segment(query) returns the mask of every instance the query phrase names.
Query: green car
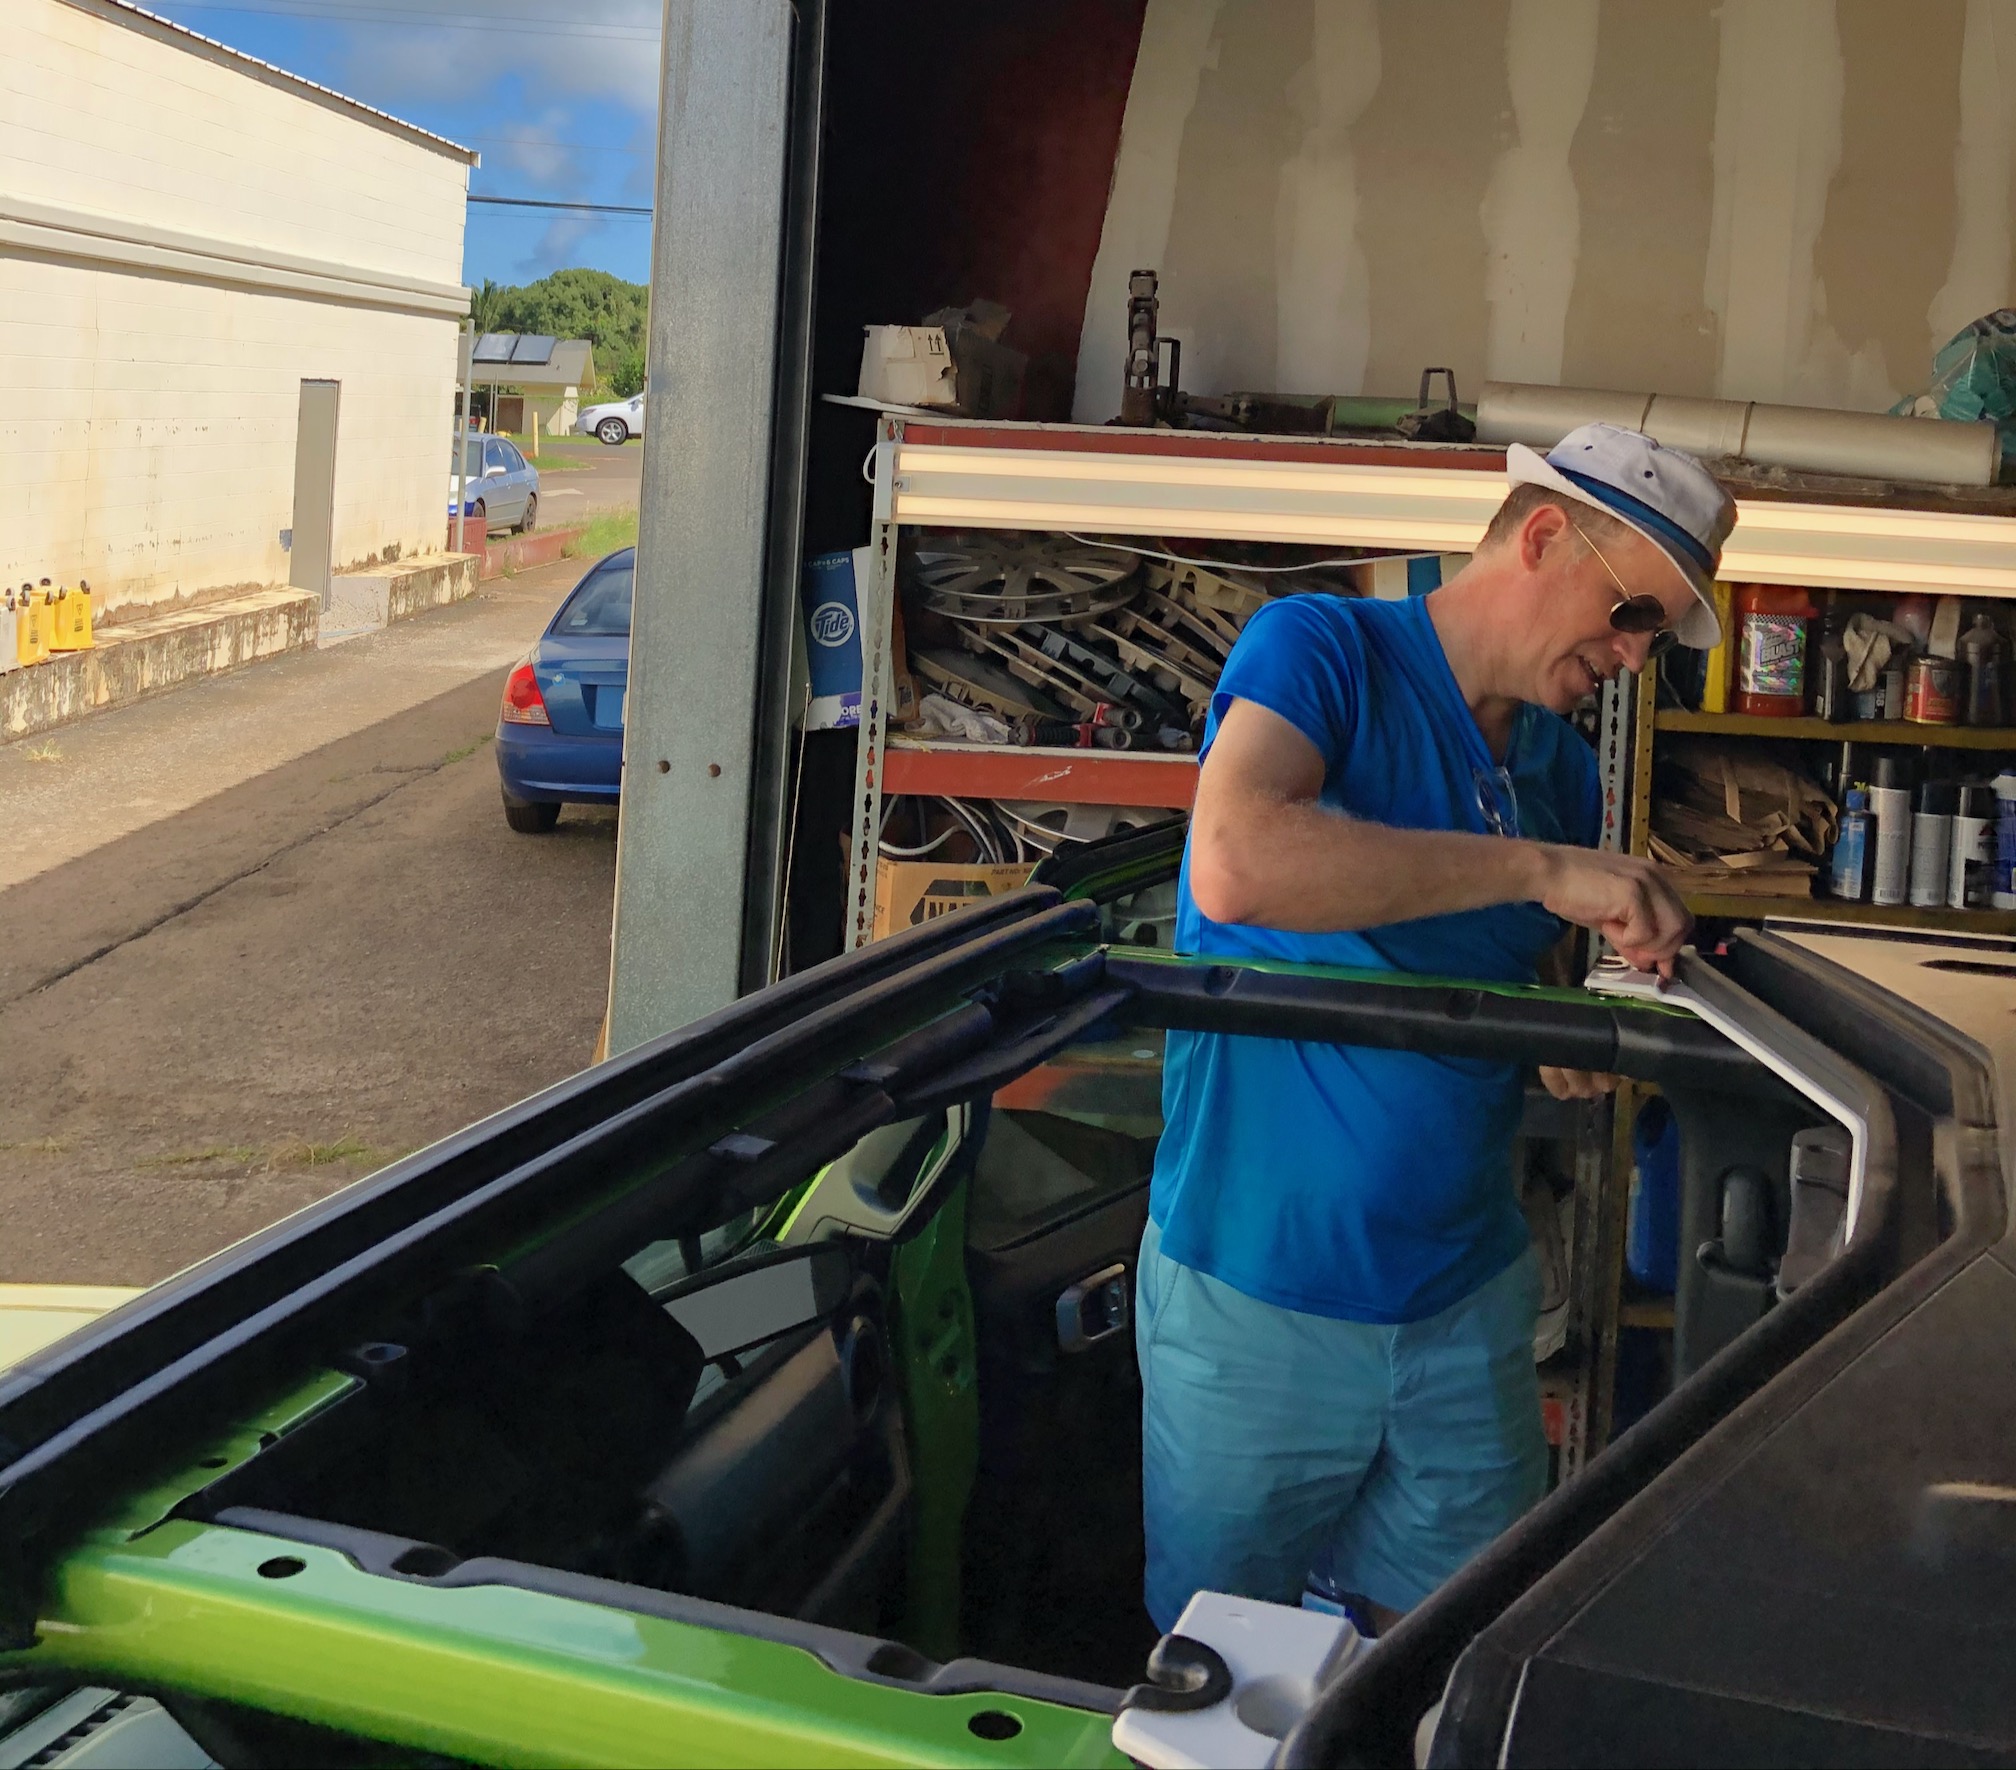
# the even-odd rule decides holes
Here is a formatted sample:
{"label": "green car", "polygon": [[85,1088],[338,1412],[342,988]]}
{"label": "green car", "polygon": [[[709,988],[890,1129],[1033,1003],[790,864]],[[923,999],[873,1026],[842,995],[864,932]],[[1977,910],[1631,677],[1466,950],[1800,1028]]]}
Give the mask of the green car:
{"label": "green car", "polygon": [[[1854,1582],[1805,1578],[1830,1535],[1756,1523],[1800,1502],[1797,1481],[1749,1492],[1744,1472],[1802,1454],[1826,1397],[1917,1324],[1955,1274],[1989,1260],[2003,1229],[1993,1049],[1868,972],[1948,948],[1750,935],[1716,965],[1690,960],[1666,998],[1444,983],[1173,958],[1127,900],[1174,875],[1182,829],[1165,825],[1053,860],[1046,880],[807,971],[424,1150],[142,1294],[0,1375],[0,1764],[1087,1765],[1142,1761],[1184,1762],[1186,1723],[1233,1716],[1253,1763],[1412,1762],[1417,1732],[1437,1762],[1534,1761],[1562,1746],[1562,1706],[1603,1720],[1609,1762],[1720,1737],[1672,1718],[1698,1696],[1851,1728],[1889,1690],[1831,1648],[1787,1672],[1755,1628],[1717,1661],[1734,1587],[1705,1574],[1649,1592],[1664,1627],[1634,1635],[1612,1615],[1570,1677],[1549,1656],[1585,1611],[1721,1508],[1751,1532],[1742,1575],[1777,1595],[1775,1639],[1795,1640],[1824,1585],[1837,1644]],[[1171,1027],[1364,1044],[1619,1072],[1663,1088],[1683,1128],[1683,1260],[1671,1395],[1381,1643],[1257,1707],[1243,1697],[1256,1669],[1220,1642],[1155,1635],[1140,1606],[1139,1395],[1130,1328],[1132,1275],[1160,1118],[1160,1051]],[[1870,1603],[1912,1600],[1908,1522],[1856,1538]],[[2009,1415],[2006,1385],[1955,1357],[1937,1381],[1982,1390],[1953,1428]],[[1953,1629],[2001,1614],[1994,1582],[1943,1599]],[[1867,1719],[1884,1737],[1929,1723],[1885,1709]],[[1726,1715],[1735,1757],[1773,1755]],[[1833,1755],[1819,1734],[1785,1734],[1808,1762]],[[1988,1455],[1964,1479],[2001,1479]]]}

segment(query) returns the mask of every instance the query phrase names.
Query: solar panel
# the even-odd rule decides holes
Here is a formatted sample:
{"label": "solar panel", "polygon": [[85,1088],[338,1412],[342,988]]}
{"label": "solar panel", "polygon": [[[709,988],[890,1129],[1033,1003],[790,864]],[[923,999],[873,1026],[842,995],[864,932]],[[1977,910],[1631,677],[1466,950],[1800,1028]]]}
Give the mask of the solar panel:
{"label": "solar panel", "polygon": [[556,341],[555,337],[543,335],[523,335],[517,339],[512,349],[509,360],[516,364],[542,365],[551,361]]}
{"label": "solar panel", "polygon": [[483,335],[477,340],[473,354],[473,362],[501,363],[510,361],[513,345],[517,341],[515,335],[504,333],[491,333]]}

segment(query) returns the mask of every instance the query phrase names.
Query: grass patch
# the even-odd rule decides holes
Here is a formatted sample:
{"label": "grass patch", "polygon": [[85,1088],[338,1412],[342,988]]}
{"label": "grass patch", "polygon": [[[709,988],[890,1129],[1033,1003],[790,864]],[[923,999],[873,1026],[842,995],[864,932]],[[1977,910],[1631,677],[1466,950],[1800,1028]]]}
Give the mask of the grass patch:
{"label": "grass patch", "polygon": [[251,1171],[270,1172],[362,1161],[376,1168],[393,1159],[389,1152],[379,1150],[348,1134],[327,1142],[299,1140],[263,1146],[219,1145],[144,1158],[136,1165],[145,1168],[226,1165]]}
{"label": "grass patch", "polygon": [[563,554],[571,558],[597,558],[623,547],[635,545],[637,539],[639,518],[635,508],[600,512],[590,517],[580,533],[569,540]]}
{"label": "grass patch", "polygon": [[328,1143],[301,1142],[277,1147],[270,1153],[273,1166],[302,1166],[313,1167],[353,1161],[369,1161],[376,1164],[384,1159],[382,1153],[353,1136],[345,1136]]}
{"label": "grass patch", "polygon": [[235,1146],[215,1145],[203,1149],[177,1152],[143,1159],[138,1165],[145,1167],[174,1167],[198,1165],[220,1162],[236,1165],[252,1165],[264,1152],[251,1146]]}
{"label": "grass patch", "polygon": [[56,762],[62,760],[62,754],[57,744],[53,741],[47,741],[41,744],[28,747],[23,752],[28,761],[47,763]]}
{"label": "grass patch", "polygon": [[538,456],[532,456],[530,435],[519,433],[493,433],[507,436],[541,473],[552,471],[570,472],[587,470],[590,460],[597,455],[616,452],[594,438],[540,436]]}
{"label": "grass patch", "polygon": [[441,766],[451,765],[469,757],[484,745],[494,740],[494,733],[485,733],[469,743],[445,754],[441,760]]}
{"label": "grass patch", "polygon": [[69,1147],[66,1142],[53,1136],[45,1136],[40,1138],[0,1143],[0,1152],[17,1152],[30,1154],[53,1155],[65,1153]]}

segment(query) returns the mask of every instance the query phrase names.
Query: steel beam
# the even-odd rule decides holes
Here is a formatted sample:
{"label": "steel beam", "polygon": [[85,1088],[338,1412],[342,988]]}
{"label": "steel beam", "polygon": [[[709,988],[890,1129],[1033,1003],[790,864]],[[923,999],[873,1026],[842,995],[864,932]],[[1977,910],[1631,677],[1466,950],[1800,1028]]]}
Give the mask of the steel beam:
{"label": "steel beam", "polygon": [[777,648],[772,551],[797,539],[774,534],[780,341],[788,260],[795,8],[786,0],[665,0],[647,402],[607,1041],[612,1055],[725,1006],[745,985],[746,923],[751,914],[768,934],[775,867],[759,864],[767,901],[746,906],[754,798],[775,799],[774,685],[763,681]]}

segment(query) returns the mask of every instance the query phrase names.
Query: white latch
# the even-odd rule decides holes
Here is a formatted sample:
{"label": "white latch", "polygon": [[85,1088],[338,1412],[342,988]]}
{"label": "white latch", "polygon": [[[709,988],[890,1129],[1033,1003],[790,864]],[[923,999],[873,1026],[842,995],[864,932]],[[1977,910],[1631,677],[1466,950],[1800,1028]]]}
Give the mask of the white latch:
{"label": "white latch", "polygon": [[[1121,1711],[1111,1733],[1116,1748],[1150,1770],[1263,1770],[1284,1738],[1312,1704],[1319,1689],[1365,1647],[1347,1618],[1213,1592],[1198,1592],[1184,1610],[1170,1638],[1208,1650],[1192,1657],[1208,1665],[1212,1655],[1223,1664],[1224,1676],[1200,1679],[1190,1699],[1205,1699],[1192,1706],[1153,1706],[1135,1701]],[[1185,1693],[1173,1692],[1175,1703],[1186,1702]]]}

